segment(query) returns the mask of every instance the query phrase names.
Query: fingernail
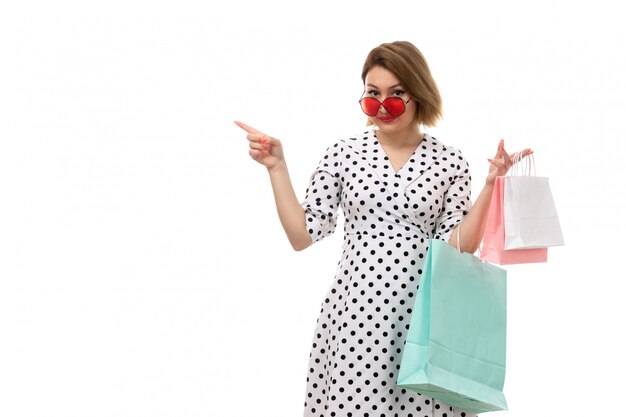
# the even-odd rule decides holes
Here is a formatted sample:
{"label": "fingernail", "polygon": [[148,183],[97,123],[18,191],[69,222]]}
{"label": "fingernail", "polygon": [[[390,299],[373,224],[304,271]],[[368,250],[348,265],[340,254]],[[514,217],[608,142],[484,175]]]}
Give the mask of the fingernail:
{"label": "fingernail", "polygon": [[263,146],[264,150],[268,150],[268,146]]}
{"label": "fingernail", "polygon": [[265,143],[266,139],[262,138],[260,138],[259,141],[261,143]]}

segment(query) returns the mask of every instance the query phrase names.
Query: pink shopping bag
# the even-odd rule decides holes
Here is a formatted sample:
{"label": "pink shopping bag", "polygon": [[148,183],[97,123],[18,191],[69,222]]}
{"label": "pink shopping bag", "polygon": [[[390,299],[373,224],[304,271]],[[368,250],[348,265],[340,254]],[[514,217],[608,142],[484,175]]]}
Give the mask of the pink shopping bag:
{"label": "pink shopping bag", "polygon": [[502,265],[511,264],[536,263],[547,262],[547,248],[520,249],[506,250],[504,248],[505,239],[503,202],[504,204],[504,177],[497,177],[495,183],[483,239],[483,245],[481,251],[480,259],[486,261]]}

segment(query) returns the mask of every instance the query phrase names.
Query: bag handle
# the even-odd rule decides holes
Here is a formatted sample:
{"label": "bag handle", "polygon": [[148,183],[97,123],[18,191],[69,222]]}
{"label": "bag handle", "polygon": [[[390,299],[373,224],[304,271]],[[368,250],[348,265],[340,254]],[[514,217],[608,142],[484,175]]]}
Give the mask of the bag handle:
{"label": "bag handle", "polygon": [[511,176],[536,176],[536,168],[533,154],[527,155],[524,159],[522,152],[518,152],[514,154],[513,160],[513,164],[511,168]]}

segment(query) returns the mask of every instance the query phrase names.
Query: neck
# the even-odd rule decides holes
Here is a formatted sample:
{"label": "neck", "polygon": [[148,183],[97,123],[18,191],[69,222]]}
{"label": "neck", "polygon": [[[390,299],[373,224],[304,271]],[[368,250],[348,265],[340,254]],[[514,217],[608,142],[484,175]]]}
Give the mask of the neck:
{"label": "neck", "polygon": [[385,145],[402,146],[416,146],[423,140],[423,134],[419,131],[419,126],[415,125],[402,131],[394,132],[382,132],[377,128],[376,135],[380,143]]}

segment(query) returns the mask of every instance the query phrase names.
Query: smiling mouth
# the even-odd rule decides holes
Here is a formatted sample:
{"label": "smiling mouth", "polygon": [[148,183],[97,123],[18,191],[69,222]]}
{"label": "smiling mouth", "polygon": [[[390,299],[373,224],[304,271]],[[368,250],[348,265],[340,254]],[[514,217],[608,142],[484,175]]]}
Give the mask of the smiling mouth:
{"label": "smiling mouth", "polygon": [[396,119],[394,118],[396,117],[379,117],[378,119],[383,122],[390,122]]}

